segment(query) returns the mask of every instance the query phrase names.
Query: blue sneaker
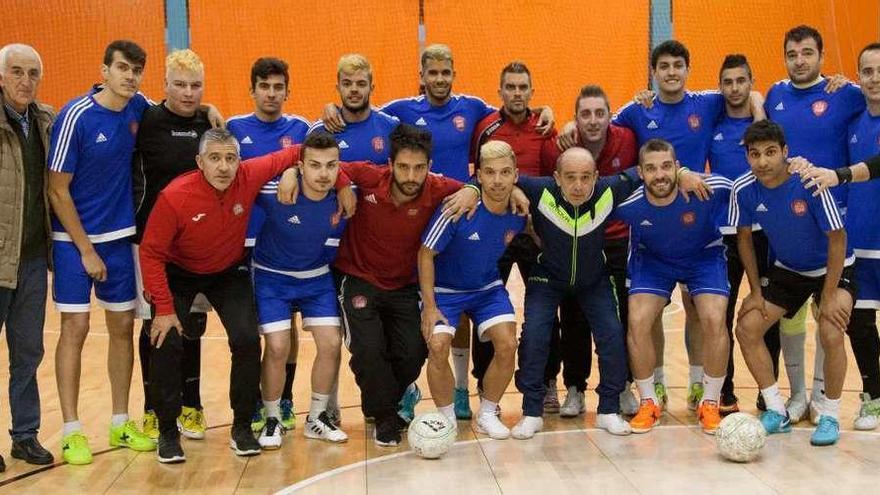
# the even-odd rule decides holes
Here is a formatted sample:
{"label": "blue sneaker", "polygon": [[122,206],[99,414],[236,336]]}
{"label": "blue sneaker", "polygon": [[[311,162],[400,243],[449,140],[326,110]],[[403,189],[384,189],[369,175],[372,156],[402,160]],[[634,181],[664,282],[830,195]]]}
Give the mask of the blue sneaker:
{"label": "blue sneaker", "polygon": [[414,409],[416,405],[420,401],[422,396],[419,387],[413,382],[405,391],[399,403],[398,416],[408,424],[414,419],[415,414]]}
{"label": "blue sneaker", "polygon": [[830,416],[824,415],[820,415],[818,425],[811,436],[810,443],[815,446],[825,446],[834,445],[839,439],[840,434],[839,431],[840,429],[838,420]]}
{"label": "blue sneaker", "polygon": [[469,402],[469,394],[467,389],[454,388],[454,407],[455,415],[458,420],[470,420],[472,417],[472,411]]}
{"label": "blue sneaker", "polygon": [[781,433],[788,433],[792,429],[790,420],[787,413],[783,415],[775,411],[769,409],[762,413],[760,417],[761,422],[768,434]]}

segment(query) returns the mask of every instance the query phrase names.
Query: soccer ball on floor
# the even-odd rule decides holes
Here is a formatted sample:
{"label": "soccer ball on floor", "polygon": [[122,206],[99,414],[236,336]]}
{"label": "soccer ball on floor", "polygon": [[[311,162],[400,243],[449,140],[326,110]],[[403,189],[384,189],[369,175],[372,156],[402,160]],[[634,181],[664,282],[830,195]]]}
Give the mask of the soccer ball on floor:
{"label": "soccer ball on floor", "polygon": [[715,434],[716,444],[721,455],[729,460],[737,462],[749,462],[757,458],[766,441],[767,433],[759,420],[750,414],[738,412],[726,416],[721,422]]}
{"label": "soccer ball on floor", "polygon": [[407,435],[409,444],[414,452],[422,458],[435,459],[440,457],[447,452],[454,443],[457,436],[457,428],[444,414],[437,412],[429,412],[415,417],[409,426]]}

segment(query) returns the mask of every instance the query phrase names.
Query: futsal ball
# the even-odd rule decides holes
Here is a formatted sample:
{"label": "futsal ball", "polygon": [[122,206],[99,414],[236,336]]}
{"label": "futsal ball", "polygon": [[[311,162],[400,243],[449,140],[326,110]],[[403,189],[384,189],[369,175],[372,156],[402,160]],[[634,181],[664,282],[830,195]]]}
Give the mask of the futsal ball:
{"label": "futsal ball", "polygon": [[410,424],[408,430],[408,441],[413,451],[422,458],[435,459],[440,457],[447,452],[454,443],[457,436],[457,429],[444,414],[437,412],[430,412],[417,416]]}
{"label": "futsal ball", "polygon": [[757,458],[766,441],[767,433],[760,421],[750,414],[739,412],[728,415],[722,420],[715,434],[715,438],[718,449],[722,456],[729,460],[737,462],[749,462]]}

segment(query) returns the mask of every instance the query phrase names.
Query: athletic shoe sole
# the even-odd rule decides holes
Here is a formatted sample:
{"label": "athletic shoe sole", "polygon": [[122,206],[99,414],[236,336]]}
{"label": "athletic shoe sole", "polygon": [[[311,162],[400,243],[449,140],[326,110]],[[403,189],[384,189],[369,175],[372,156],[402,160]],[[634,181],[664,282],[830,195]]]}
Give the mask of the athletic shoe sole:
{"label": "athletic shoe sole", "polygon": [[185,429],[180,422],[177,422],[178,429],[182,436],[189,439],[196,440],[202,440],[206,437],[204,432],[196,432],[189,430]]}
{"label": "athletic shoe sole", "polygon": [[480,434],[487,435],[491,438],[497,440],[505,440],[511,437],[511,434],[509,430],[505,435],[492,435],[489,431],[477,424],[475,427],[476,432]]}
{"label": "athletic shoe sole", "polygon": [[258,448],[256,449],[239,449],[234,439],[230,439],[230,447],[236,455],[241,456],[252,456],[259,455],[262,450]]}
{"label": "athletic shoe sole", "polygon": [[157,458],[159,463],[168,464],[172,464],[183,463],[186,459],[185,455],[177,455],[167,458],[157,456]]}

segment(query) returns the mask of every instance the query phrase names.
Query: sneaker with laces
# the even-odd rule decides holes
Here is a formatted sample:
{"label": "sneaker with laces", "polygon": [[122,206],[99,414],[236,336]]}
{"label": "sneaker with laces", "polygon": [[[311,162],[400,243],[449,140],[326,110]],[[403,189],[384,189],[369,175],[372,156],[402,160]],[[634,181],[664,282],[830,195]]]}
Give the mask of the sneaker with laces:
{"label": "sneaker with laces", "polygon": [[768,409],[761,414],[760,419],[761,422],[768,434],[787,433],[791,431],[792,429],[791,423],[787,413],[783,415],[773,410]]}
{"label": "sneaker with laces", "polygon": [[62,457],[65,462],[72,465],[84,465],[92,463],[92,453],[85,435],[81,431],[76,431],[62,437]]}
{"label": "sneaker with laces", "polygon": [[180,442],[180,434],[176,432],[160,435],[158,440],[157,459],[159,463],[168,464],[185,462],[186,458]]}
{"label": "sneaker with laces", "polygon": [[261,454],[261,448],[260,444],[254,435],[249,425],[237,425],[233,424],[231,431],[230,447],[237,456],[252,456]]}
{"label": "sneaker with laces", "polygon": [[266,412],[264,407],[260,404],[256,408],[253,416],[251,422],[251,428],[253,433],[257,433],[261,432],[266,422]]}
{"label": "sneaker with laces", "polygon": [[[334,426],[338,428],[341,426],[341,412],[338,406],[332,407],[328,407],[326,411],[330,422]],[[364,422],[370,422],[366,421],[366,417]]]}
{"label": "sneaker with laces", "polygon": [[698,408],[697,413],[703,432],[712,435],[714,435],[721,421],[721,416],[718,402],[711,400],[702,400]]}
{"label": "sneaker with laces", "polygon": [[738,399],[733,392],[722,392],[720,404],[719,409],[721,415],[724,416],[731,414],[735,412],[739,412]]}
{"label": "sneaker with laces", "polygon": [[407,388],[399,402],[398,411],[398,415],[408,424],[415,418],[415,407],[421,399],[422,395],[418,386],[414,383]]}
{"label": "sneaker with laces", "polygon": [[824,414],[819,417],[818,425],[811,436],[810,443],[814,446],[828,446],[836,444],[839,439],[840,433],[839,423],[837,419]]}
{"label": "sneaker with laces", "polygon": [[153,410],[149,410],[144,413],[142,421],[142,430],[144,434],[152,440],[157,441],[160,435],[158,424],[158,418]]}
{"label": "sneaker with laces", "polygon": [[290,399],[282,399],[280,402],[280,408],[281,414],[280,423],[287,431],[295,429],[296,419],[293,403]]}
{"label": "sneaker with laces", "polygon": [[312,418],[307,415],[304,433],[305,438],[323,440],[334,443],[342,443],[348,440],[347,434],[333,424],[326,411],[322,411],[317,418]]}
{"label": "sneaker with laces", "polygon": [[597,414],[597,427],[604,430],[613,435],[621,436],[630,435],[632,431],[631,425],[620,414]]}
{"label": "sneaker with laces", "polygon": [[472,412],[469,401],[469,393],[467,389],[454,388],[454,411],[457,420],[468,420],[472,418]]}
{"label": "sneaker with laces", "polygon": [[630,387],[627,387],[620,395],[619,399],[620,405],[620,414],[628,416],[633,416],[638,412],[639,406],[639,402],[635,395]]}
{"label": "sneaker with laces", "polygon": [[547,382],[545,396],[543,400],[543,411],[546,413],[560,413],[560,404],[555,380],[551,380]]}
{"label": "sneaker with laces", "polygon": [[532,416],[523,416],[510,432],[513,438],[522,440],[531,438],[543,429],[543,418],[539,416],[538,417]]}
{"label": "sneaker with laces", "polygon": [[638,412],[630,421],[630,426],[633,433],[644,433],[648,432],[659,423],[662,412],[661,407],[654,403],[653,399],[641,399]]}
{"label": "sneaker with laces", "polygon": [[282,444],[282,437],[285,432],[285,428],[280,422],[279,418],[271,416],[266,419],[265,424],[260,434],[258,441],[260,448],[267,450],[274,450],[280,448]]}
{"label": "sneaker with laces", "polygon": [[572,418],[578,416],[586,411],[584,392],[579,391],[574,387],[569,387],[563,404],[559,409],[560,416],[566,418]]}
{"label": "sneaker with laces", "polygon": [[[658,406],[660,407],[661,411],[665,411],[667,407],[668,399],[668,395],[666,385],[661,382],[657,382],[654,384],[655,394],[659,402]],[[641,409],[641,403],[640,406]]]}
{"label": "sneaker with laces", "polygon": [[111,447],[123,447],[142,452],[152,451],[156,449],[156,443],[141,431],[137,427],[134,421],[129,420],[118,426],[111,425],[109,429],[109,443]]}
{"label": "sneaker with laces", "polygon": [[702,383],[694,382],[689,387],[687,399],[687,406],[690,411],[696,411],[702,399],[704,392],[704,388]]}
{"label": "sneaker with laces", "polygon": [[805,392],[794,394],[786,403],[786,410],[789,416],[791,423],[795,424],[805,418],[808,406]]}
{"label": "sneaker with laces", "polygon": [[880,420],[880,399],[872,399],[868,393],[860,393],[861,404],[858,417],[854,421],[854,429],[861,431],[868,431],[876,429]]}
{"label": "sneaker with laces", "polygon": [[177,426],[183,436],[190,439],[199,440],[204,439],[206,430],[206,422],[202,410],[191,407],[183,406],[180,414],[177,419]]}
{"label": "sneaker with laces", "polygon": [[401,436],[400,429],[398,425],[398,418],[393,417],[376,418],[374,430],[374,441],[377,446],[384,447],[395,447],[399,445],[401,441]]}
{"label": "sneaker with laces", "polygon": [[479,414],[476,423],[476,430],[478,433],[487,435],[491,438],[497,440],[504,440],[510,438],[511,432],[494,413],[489,413],[487,414]]}

